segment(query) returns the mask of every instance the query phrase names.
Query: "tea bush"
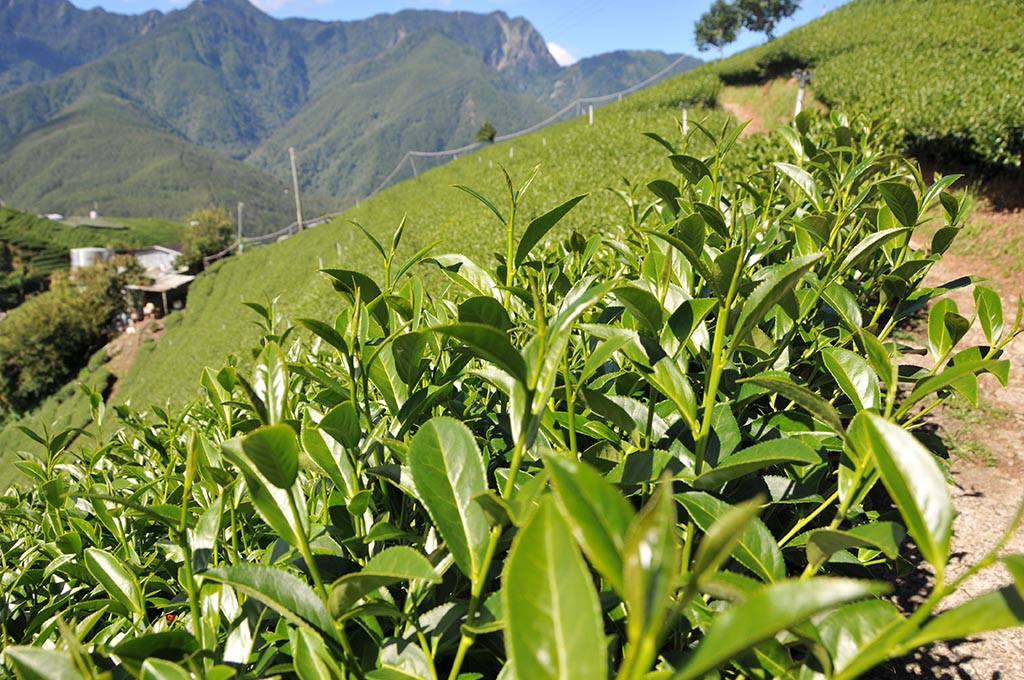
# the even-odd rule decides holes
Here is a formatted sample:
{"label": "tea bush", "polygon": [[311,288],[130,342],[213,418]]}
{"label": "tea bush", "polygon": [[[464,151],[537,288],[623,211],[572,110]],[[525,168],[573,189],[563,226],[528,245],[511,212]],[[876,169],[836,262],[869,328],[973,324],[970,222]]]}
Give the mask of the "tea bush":
{"label": "tea bush", "polygon": [[939,156],[943,161],[971,160],[993,166],[1020,166],[1024,155],[1024,122],[1018,96],[1024,84],[1024,33],[1020,19],[1020,3],[1013,0],[939,0],[927,3],[854,0],[823,17],[763,46],[737,56],[716,67],[726,82],[755,82],[789,75],[794,68],[813,68],[815,95],[828,105],[887,117],[904,132],[910,152]]}
{"label": "tea bush", "polygon": [[[379,278],[342,268],[324,270],[340,297],[337,317],[284,323],[273,302],[249,303],[263,327],[250,370],[231,365],[203,373],[206,397],[175,416],[155,407],[148,416],[117,406],[117,435],[73,454],[66,447],[73,432],[30,432],[44,455],[17,463],[33,483],[1,498],[4,662],[18,677],[297,678],[848,678],[925,644],[1020,624],[1022,556],[1002,554],[1005,538],[959,576],[947,574],[953,511],[939,450],[917,432],[924,414],[954,392],[976,403],[980,373],[1008,379],[1001,350],[1021,329],[991,290],[976,286],[977,313],[968,320],[943,293],[969,279],[930,289],[921,280],[960,230],[965,206],[944,190],[954,177],[926,185],[915,166],[876,147],[871,127],[836,114],[825,124],[804,113],[785,135],[789,156],[752,159],[757,168],[736,174],[726,162],[740,130],[696,128],[712,151],[692,156],[690,140],[661,141],[678,175],[619,192],[624,217],[615,232],[541,242],[585,196],[574,196],[521,226],[516,219],[533,175],[517,186],[508,176],[505,202],[463,187],[505,231],[495,267],[427,247],[398,258],[404,224],[389,243],[370,237],[384,268]],[[917,550],[937,575],[930,593],[915,610],[899,611],[875,577],[904,568],[910,550]],[[937,609],[971,575],[1000,561],[1017,581],[939,613]],[[919,351],[893,339],[894,328],[929,303],[926,367],[910,367],[902,358]],[[912,231],[930,218],[944,221],[924,251],[910,246]],[[448,284],[438,294],[422,284],[423,267],[439,271]],[[91,399],[96,433],[110,415],[97,394]],[[966,330],[977,323],[987,345],[961,347]]]}

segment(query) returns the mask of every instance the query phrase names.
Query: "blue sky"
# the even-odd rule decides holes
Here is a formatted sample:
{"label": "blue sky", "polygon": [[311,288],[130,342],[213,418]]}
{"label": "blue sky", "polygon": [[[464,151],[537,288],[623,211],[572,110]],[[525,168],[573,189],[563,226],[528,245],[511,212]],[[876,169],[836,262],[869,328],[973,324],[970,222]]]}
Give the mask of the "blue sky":
{"label": "blue sky", "polygon": [[[562,62],[618,49],[656,49],[668,52],[682,52],[710,59],[718,56],[713,51],[699,56],[693,41],[693,24],[711,4],[710,0],[250,0],[274,17],[303,17],[324,20],[349,20],[365,18],[380,13],[398,11],[405,8],[473,11],[484,13],[501,10],[512,16],[522,16],[530,20],[548,42],[553,54]],[[120,13],[138,13],[151,9],[169,11],[183,7],[191,0],[70,0],[83,9],[102,5],[108,11]],[[801,9],[790,19],[780,25],[779,34],[804,23],[844,3],[847,0],[803,0]],[[764,37],[745,32],[726,54],[759,43]]]}

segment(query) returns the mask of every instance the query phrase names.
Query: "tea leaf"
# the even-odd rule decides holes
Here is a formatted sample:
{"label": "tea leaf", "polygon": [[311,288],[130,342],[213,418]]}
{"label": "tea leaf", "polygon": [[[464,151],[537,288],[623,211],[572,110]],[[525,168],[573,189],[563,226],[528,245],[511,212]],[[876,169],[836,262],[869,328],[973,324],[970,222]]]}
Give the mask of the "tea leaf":
{"label": "tea leaf", "polygon": [[719,567],[732,553],[737,543],[745,533],[759,513],[764,497],[750,500],[728,509],[709,526],[700,542],[690,570],[690,578],[700,585],[707,578],[715,574]]}
{"label": "tea leaf", "polygon": [[839,674],[867,650],[892,645],[897,641],[891,639],[892,633],[905,619],[891,602],[880,600],[870,600],[846,605],[827,615],[817,626],[821,641],[831,656],[833,674]]}
{"label": "tea leaf", "polygon": [[975,301],[978,318],[986,339],[989,345],[996,345],[1002,336],[1004,323],[1002,302],[999,296],[990,288],[980,285],[975,287],[973,295]]}
{"label": "tea leaf", "polygon": [[797,166],[787,163],[777,162],[772,165],[789,177],[800,189],[810,201],[813,207],[819,212],[824,212],[824,202],[819,188],[813,177],[805,170]]}
{"label": "tea leaf", "polygon": [[878,522],[861,526],[849,531],[822,529],[813,531],[808,538],[807,548],[808,562],[816,566],[823,564],[836,552],[852,548],[869,548],[881,551],[891,560],[897,557],[899,544],[905,536],[905,531],[899,525],[889,522]]}
{"label": "tea leaf", "polygon": [[916,196],[911,188],[903,184],[892,182],[883,182],[877,186],[886,204],[903,227],[914,227],[917,223],[919,208]]}
{"label": "tea leaf", "polygon": [[376,555],[357,573],[347,574],[334,582],[330,591],[329,612],[335,618],[343,618],[357,601],[380,587],[406,580],[418,579],[436,583],[442,579],[427,559],[421,554],[412,548],[404,546],[395,546],[384,550]]}
{"label": "tea leaf", "polygon": [[598,598],[589,572],[573,540],[569,527],[552,497],[544,498],[530,521],[517,535],[506,562],[501,592],[507,621],[505,644],[509,660],[515,667],[517,677],[561,680],[568,677],[603,678],[607,676],[607,660]]}
{"label": "tea leaf", "polygon": [[[766,582],[778,581],[785,578],[785,564],[775,538],[760,520],[754,518],[740,537],[732,554],[734,558],[753,573]],[[734,507],[704,492],[688,492],[675,495],[676,500],[682,504],[695,523],[706,533],[717,520],[725,516]]]}
{"label": "tea leaf", "polygon": [[699,475],[693,482],[694,489],[709,490],[717,488],[729,481],[768,467],[787,463],[814,464],[821,462],[820,456],[807,445],[797,439],[778,439],[760,443],[726,457],[718,466]]}
{"label": "tea leaf", "polygon": [[805,387],[794,382],[786,374],[763,374],[745,380],[766,388],[788,399],[801,407],[834,432],[840,433],[844,431],[838,413],[830,403]]}
{"label": "tea leaf", "polygon": [[646,669],[654,660],[662,627],[673,604],[672,596],[680,566],[680,558],[676,527],[676,508],[671,496],[671,482],[664,477],[649,501],[632,520],[626,535],[623,570],[625,588],[624,598],[629,615],[626,626],[630,647],[626,653],[631,657],[623,664]]}
{"label": "tea leaf", "polygon": [[292,574],[277,568],[252,564],[237,564],[212,569],[202,573],[201,578],[223,583],[248,596],[258,600],[298,626],[316,631],[332,639],[337,639],[334,625],[325,605],[307,584]]}
{"label": "tea leaf", "polygon": [[753,328],[762,322],[769,309],[781,300],[789,292],[795,289],[803,277],[823,256],[819,253],[795,258],[784,264],[772,268],[770,272],[756,287],[742,306],[730,344],[730,351],[734,350],[749,334]]}
{"label": "tea leaf", "polygon": [[141,665],[140,680],[192,680],[192,676],[189,671],[175,663],[159,658],[155,657],[146,659]]}
{"label": "tea leaf", "polygon": [[252,390],[258,396],[266,410],[266,425],[275,425],[283,422],[288,411],[287,405],[289,394],[289,383],[287,362],[279,346],[273,342],[269,342],[260,353],[256,360]]}
{"label": "tea leaf", "polygon": [[505,333],[491,326],[477,323],[461,323],[437,327],[433,329],[437,333],[455,338],[463,342],[474,356],[490,362],[524,385],[527,383],[527,368],[522,356],[512,345]]}
{"label": "tea leaf", "polygon": [[3,651],[16,673],[19,680],[85,680],[85,678],[75,666],[67,655],[53,650],[27,646],[8,646]]}
{"label": "tea leaf", "polygon": [[766,586],[752,595],[747,600],[728,609],[715,618],[693,654],[677,673],[672,675],[672,680],[687,680],[700,678],[745,650],[783,630],[789,629],[805,621],[817,612],[833,608],[844,603],[878,594],[884,591],[883,585],[851,579],[821,577],[802,581],[784,581]]}
{"label": "tea leaf", "polygon": [[613,486],[586,464],[551,453],[543,457],[556,492],[559,505],[564,511],[576,540],[595,567],[619,593],[623,593],[622,554],[627,530],[634,513],[630,505]]}
{"label": "tea leaf", "polygon": [[914,648],[941,640],[961,639],[989,631],[1018,626],[1024,623],[1024,600],[1015,585],[1009,585],[979,595],[960,605],[942,612],[926,623],[920,633],[906,643],[905,648]]}
{"label": "tea leaf", "polygon": [[584,194],[574,197],[533,220],[528,226],[520,240],[514,259],[514,266],[518,268],[541,239],[573,208],[588,195]]}
{"label": "tea leaf", "polygon": [[435,417],[422,426],[409,443],[408,460],[413,480],[424,504],[460,570],[473,581],[485,577],[480,571],[489,536],[490,525],[483,510],[472,498],[486,492],[485,472],[481,455],[470,431],[461,422],[445,417]]}
{"label": "tea leaf", "polygon": [[139,618],[145,617],[145,602],[136,576],[121,560],[114,555],[99,548],[89,547],[84,552],[84,559],[87,570],[93,577],[113,599]]}
{"label": "tea leaf", "polygon": [[936,578],[941,582],[949,554],[953,515],[952,502],[947,484],[941,470],[931,453],[907,431],[875,414],[864,412],[857,415],[851,423],[848,434],[851,447],[861,456],[873,456],[884,484],[897,506],[911,535],[925,559],[936,570]]}
{"label": "tea leaf", "polygon": [[298,447],[294,430],[287,424],[278,424],[259,428],[241,440],[242,450],[263,476],[272,484],[281,489],[290,489],[296,482],[298,471]]}
{"label": "tea leaf", "polygon": [[822,351],[822,358],[825,366],[836,380],[840,388],[858,411],[871,409],[878,410],[881,406],[880,390],[877,376],[864,358],[848,350],[829,346]]}

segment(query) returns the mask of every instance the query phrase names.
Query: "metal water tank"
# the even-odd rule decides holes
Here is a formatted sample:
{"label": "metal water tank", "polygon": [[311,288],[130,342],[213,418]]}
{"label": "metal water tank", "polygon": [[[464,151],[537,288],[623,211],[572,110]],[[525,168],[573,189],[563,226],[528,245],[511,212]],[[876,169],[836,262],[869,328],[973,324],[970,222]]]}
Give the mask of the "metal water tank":
{"label": "metal water tank", "polygon": [[72,271],[81,267],[88,267],[101,262],[109,260],[112,254],[110,249],[99,247],[82,247],[70,249],[70,263]]}

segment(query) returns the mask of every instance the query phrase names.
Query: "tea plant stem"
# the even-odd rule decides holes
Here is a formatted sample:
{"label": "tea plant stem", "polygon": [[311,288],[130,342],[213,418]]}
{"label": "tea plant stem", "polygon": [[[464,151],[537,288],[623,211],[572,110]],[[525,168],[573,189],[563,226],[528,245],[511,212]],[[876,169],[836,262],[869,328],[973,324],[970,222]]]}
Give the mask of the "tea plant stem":
{"label": "tea plant stem", "polygon": [[[306,533],[300,526],[295,533],[300,552],[312,578],[318,594],[326,606],[329,600],[329,594],[322,580],[312,554]],[[360,678],[365,677],[353,652],[342,623],[335,619],[334,626],[346,656],[345,662],[355,673]],[[289,506],[293,515],[296,519],[301,516],[291,489],[287,493]]]}
{"label": "tea plant stem", "polygon": [[[479,568],[472,583],[466,618],[467,626],[473,625],[480,602],[480,598],[501,534],[501,527],[496,526],[491,529],[488,543]],[[508,500],[515,488],[515,481],[525,447],[521,436],[513,449],[509,475],[502,490],[502,496]],[[448,680],[453,680],[457,678],[466,654],[475,641],[475,633],[469,631],[464,628]]]}
{"label": "tea plant stem", "polygon": [[[467,626],[473,626],[480,602],[483,589],[502,531],[500,525],[491,528],[489,539],[482,562],[471,587],[471,594],[466,617]],[[463,627],[461,639],[449,676],[449,680],[455,680],[458,676],[466,654],[475,641],[476,633]],[[510,482],[512,478],[510,474]]]}
{"label": "tea plant stem", "polygon": [[715,403],[721,376],[726,364],[726,359],[724,350],[726,330],[729,314],[738,276],[734,275],[728,295],[719,310],[711,352],[712,363],[702,402],[703,417],[700,430],[696,439],[695,465],[694,470],[695,475],[700,475],[703,469],[711,427]]}
{"label": "tea plant stem", "polygon": [[778,546],[783,547],[807,525],[828,508],[838,499],[839,493],[837,489],[829,498],[824,501],[812,512],[798,521],[783,538],[778,541]]}
{"label": "tea plant stem", "polygon": [[568,362],[568,353],[563,355],[563,372],[566,395],[566,406],[568,422],[569,442],[570,453],[574,459],[577,457],[577,443],[575,423],[575,406],[576,392],[572,385]]}
{"label": "tea plant stem", "polygon": [[[199,600],[199,594],[194,573],[192,548],[188,533],[188,507],[189,501],[192,497],[192,487],[197,466],[195,437],[192,437],[186,450],[186,467],[183,480],[181,510],[177,538],[183,550],[184,560],[183,568],[185,573],[184,584],[187,594],[190,612],[193,623],[193,633],[198,640],[202,649],[212,651],[213,640],[207,640],[207,633],[202,616]],[[203,662],[208,669],[208,659]]]}
{"label": "tea plant stem", "polygon": [[[510,464],[509,475],[502,490],[502,496],[506,499],[510,498],[515,488],[515,483],[525,447],[524,442],[525,432],[531,429],[532,425],[529,421],[534,417],[532,413],[527,415],[527,421],[523,425],[523,433],[521,433],[514,447]],[[528,392],[527,403],[532,403],[533,390]]]}

